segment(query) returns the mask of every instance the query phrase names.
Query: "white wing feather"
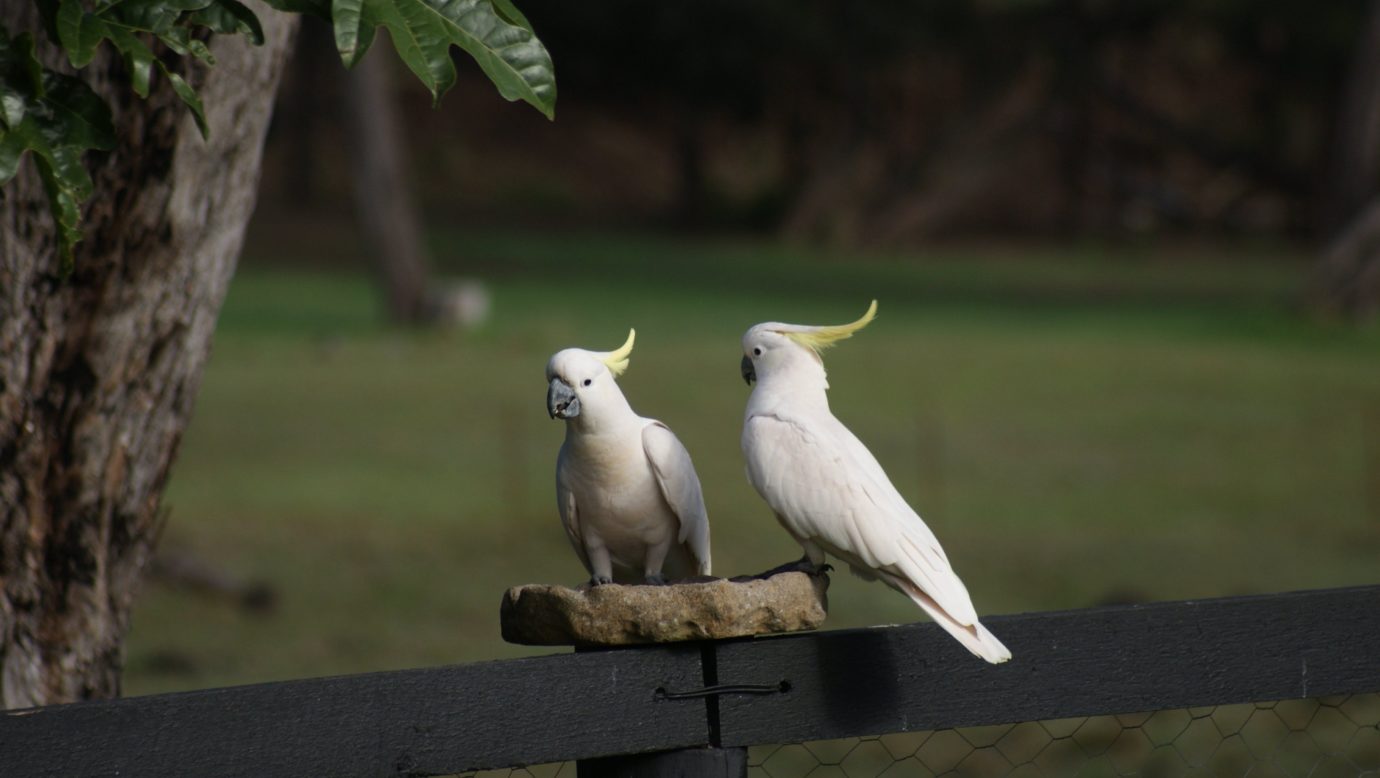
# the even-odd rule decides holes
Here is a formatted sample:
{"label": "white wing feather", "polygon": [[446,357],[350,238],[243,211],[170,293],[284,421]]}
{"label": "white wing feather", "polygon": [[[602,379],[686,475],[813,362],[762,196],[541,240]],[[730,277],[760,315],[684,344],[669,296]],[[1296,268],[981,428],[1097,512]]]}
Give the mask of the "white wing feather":
{"label": "white wing feather", "polygon": [[556,488],[560,517],[568,538],[577,555],[588,572],[593,572],[580,532],[577,506],[574,494],[565,481],[564,474],[567,450],[564,444],[559,453],[557,463],[557,481]]}
{"label": "white wing feather", "polygon": [[894,487],[874,457],[850,431],[829,414],[820,419],[798,420],[778,414],[752,416],[744,427],[744,446],[749,466],[749,479],[776,513],[797,536],[815,541],[855,566],[885,573],[883,580],[897,578],[912,582],[957,624],[968,628],[978,619],[967,590],[952,569],[935,536]]}
{"label": "white wing feather", "polygon": [[696,561],[699,575],[709,575],[711,567],[709,524],[700,483],[687,450],[671,430],[660,422],[652,421],[642,431],[643,448],[650,463],[663,496],[680,523],[678,542],[685,543]]}

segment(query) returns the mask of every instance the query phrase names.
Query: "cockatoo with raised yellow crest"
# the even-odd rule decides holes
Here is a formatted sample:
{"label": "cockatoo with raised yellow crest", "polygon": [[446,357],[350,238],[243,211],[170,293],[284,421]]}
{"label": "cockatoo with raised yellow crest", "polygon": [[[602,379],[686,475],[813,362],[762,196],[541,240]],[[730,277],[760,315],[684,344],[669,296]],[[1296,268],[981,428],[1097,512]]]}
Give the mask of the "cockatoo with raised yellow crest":
{"label": "cockatoo with raised yellow crest", "polygon": [[663,584],[667,580],[711,573],[709,526],[700,484],[687,449],[665,424],[635,414],[614,379],[627,369],[636,331],[630,330],[626,343],[614,352],[595,352],[570,347],[553,355],[546,366],[547,406],[550,417],[566,421],[566,435],[557,460],[557,493],[559,513],[569,539],[595,586],[614,582]]}
{"label": "cockatoo with raised yellow crest", "polygon": [[749,480],[775,513],[780,524],[804,547],[805,557],[796,566],[810,571],[821,567],[828,553],[848,563],[854,573],[867,580],[879,580],[906,595],[970,651],[991,664],[1010,660],[1010,651],[979,622],[968,593],[931,530],[901,496],[871,453],[830,411],[826,394],[828,385],[820,351],[865,327],[876,315],[875,299],[864,316],[849,325],[811,326],[770,322],[753,325],[743,337],[742,377],[754,386],[747,404],[742,440]]}

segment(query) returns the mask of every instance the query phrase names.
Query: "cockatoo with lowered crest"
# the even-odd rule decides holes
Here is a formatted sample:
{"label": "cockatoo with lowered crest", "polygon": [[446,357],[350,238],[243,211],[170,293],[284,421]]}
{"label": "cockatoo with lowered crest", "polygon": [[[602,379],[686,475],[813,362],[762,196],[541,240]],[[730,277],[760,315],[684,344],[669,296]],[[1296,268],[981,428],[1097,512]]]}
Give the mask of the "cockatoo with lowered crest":
{"label": "cockatoo with lowered crest", "polygon": [[560,516],[570,541],[591,577],[590,585],[643,582],[662,585],[668,579],[710,574],[711,562],[708,520],[700,484],[687,450],[664,423],[635,414],[614,379],[627,369],[636,331],[630,330],[626,343],[614,352],[595,352],[572,348],[553,354],[546,367],[547,405],[550,416],[566,421],[566,435],[557,460],[557,494]]}
{"label": "cockatoo with lowered crest", "polygon": [[873,455],[830,411],[826,395],[828,385],[820,351],[865,327],[876,315],[875,299],[864,316],[849,325],[811,326],[771,322],[753,325],[743,337],[742,377],[753,387],[747,406],[742,439],[749,480],[775,513],[782,526],[804,547],[805,557],[796,566],[816,571],[830,554],[848,563],[854,573],[867,580],[879,580],[906,595],[976,656],[995,664],[1011,659],[1010,651],[979,622],[966,587],[956,575],[935,536],[894,487]]}

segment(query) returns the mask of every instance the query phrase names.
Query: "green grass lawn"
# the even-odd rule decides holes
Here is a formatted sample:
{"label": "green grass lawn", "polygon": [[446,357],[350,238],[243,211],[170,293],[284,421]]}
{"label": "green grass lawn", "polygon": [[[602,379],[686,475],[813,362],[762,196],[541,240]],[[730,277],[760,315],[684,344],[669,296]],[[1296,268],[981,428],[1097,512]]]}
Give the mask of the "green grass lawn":
{"label": "green grass lawn", "polygon": [[[1311,322],[1291,310],[1307,268],[1284,254],[1257,261],[1207,252],[1085,248],[1022,253],[1006,248],[952,250],[923,255],[848,255],[733,242],[494,233],[437,238],[441,264],[480,275],[492,283],[494,318],[478,332],[445,334],[401,331],[381,325],[373,292],[362,272],[275,268],[264,247],[252,251],[232,287],[198,403],[164,503],[172,512],[162,543],[276,588],[279,607],[266,617],[153,582],[139,600],[128,645],[127,694],[533,654],[499,640],[498,602],[505,587],[530,581],[579,583],[585,577],[559,526],[553,494],[554,460],[564,429],[545,415],[543,367],[550,353],[567,346],[613,349],[635,325],[639,343],[621,384],[636,410],[667,422],[689,447],[701,477],[711,518],[716,574],[756,572],[799,555],[744,478],[738,438],[747,391],[738,374],[739,336],[762,319],[834,324],[856,318],[875,295],[881,315],[865,332],[827,353],[833,410],[870,446],[899,488],[936,531],[983,614],[1080,607],[1108,600],[1187,598],[1377,582],[1380,568],[1380,333]],[[831,589],[831,627],[915,621],[920,614],[900,595],[838,573]]]}

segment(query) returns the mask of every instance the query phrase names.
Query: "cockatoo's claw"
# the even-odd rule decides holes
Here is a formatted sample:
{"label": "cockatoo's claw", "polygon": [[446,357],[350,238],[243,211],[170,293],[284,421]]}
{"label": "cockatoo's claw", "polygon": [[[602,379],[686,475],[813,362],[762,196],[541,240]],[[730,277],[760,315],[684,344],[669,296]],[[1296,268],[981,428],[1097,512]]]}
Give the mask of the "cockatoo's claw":
{"label": "cockatoo's claw", "polygon": [[812,577],[819,577],[833,571],[833,567],[826,563],[816,564],[806,557],[793,563],[793,570],[804,573]]}
{"label": "cockatoo's claw", "polygon": [[612,578],[605,576],[600,576],[596,575],[591,578],[589,583],[591,587],[595,587],[603,585],[612,584],[613,582]]}
{"label": "cockatoo's claw", "polygon": [[668,584],[667,579],[660,573],[647,574],[644,582],[648,585],[662,586]]}

